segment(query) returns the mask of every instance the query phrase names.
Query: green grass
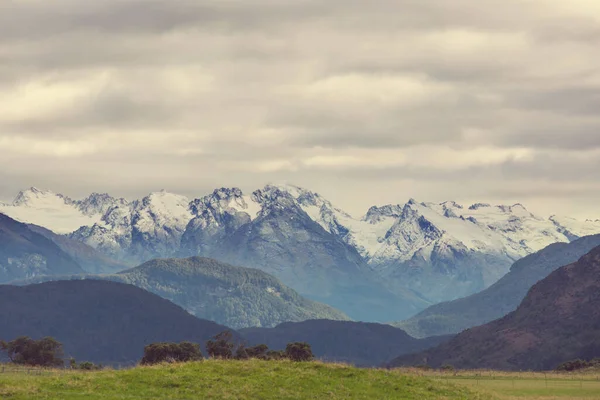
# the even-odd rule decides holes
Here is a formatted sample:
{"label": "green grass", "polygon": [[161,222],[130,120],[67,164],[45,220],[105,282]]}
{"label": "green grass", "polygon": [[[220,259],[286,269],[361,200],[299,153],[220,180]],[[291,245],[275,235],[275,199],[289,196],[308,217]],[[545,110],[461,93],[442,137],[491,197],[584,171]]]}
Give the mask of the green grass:
{"label": "green grass", "polygon": [[120,371],[74,372],[59,371],[28,374],[24,371],[0,373],[0,399],[54,399],[58,400],[79,399],[416,399],[477,399],[486,400],[494,397],[487,394],[483,394],[476,389],[419,376],[393,371],[358,369],[346,366],[317,363],[267,362],[254,360],[250,361],[208,361],[197,363],[143,367]]}
{"label": "green grass", "polygon": [[570,399],[600,399],[600,371],[587,371],[579,373],[512,373],[492,371],[461,371],[457,373],[443,373],[432,371],[418,372],[414,370],[403,370],[402,373],[427,377],[441,382],[452,383],[494,394],[501,399],[537,399],[541,400]]}

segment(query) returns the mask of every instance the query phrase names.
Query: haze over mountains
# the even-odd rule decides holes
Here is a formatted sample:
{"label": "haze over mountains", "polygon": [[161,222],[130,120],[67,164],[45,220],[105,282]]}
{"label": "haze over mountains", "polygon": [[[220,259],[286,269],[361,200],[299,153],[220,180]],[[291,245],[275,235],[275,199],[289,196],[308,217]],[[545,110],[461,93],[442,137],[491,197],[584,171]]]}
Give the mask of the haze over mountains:
{"label": "haze over mountains", "polygon": [[516,262],[511,268],[510,272],[490,287],[480,292],[467,297],[434,305],[421,312],[408,320],[393,324],[415,337],[424,337],[459,333],[465,329],[480,325],[502,317],[516,309],[533,285],[547,276],[556,269],[574,262],[600,244],[600,235],[592,235],[574,241],[570,243],[556,243],[545,248]]}
{"label": "haze over mountains", "polygon": [[453,339],[433,349],[421,353],[400,357],[392,362],[391,366],[426,364],[433,367],[451,365],[463,369],[550,370],[567,361],[578,359],[590,360],[600,355],[600,247],[597,247],[574,263],[560,268],[533,286],[517,310],[500,319],[465,331]]}
{"label": "haze over mountains", "polygon": [[210,257],[242,266],[259,268],[275,276],[304,295],[337,307],[356,319],[386,321],[406,318],[434,303],[468,295],[488,287],[505,274],[514,261],[556,242],[569,242],[587,234],[600,232],[600,222],[554,217],[546,219],[533,215],[521,205],[497,206],[482,204],[465,207],[453,202],[438,204],[410,201],[406,204],[372,207],[363,218],[354,218],[316,193],[290,185],[269,185],[248,195],[237,189],[219,189],[207,196],[194,200],[162,191],[132,202],[97,193],[79,201],[54,193],[33,188],[20,193],[13,204],[1,206],[1,211],[22,221],[38,224],[82,242],[123,263],[134,265],[153,258],[199,256]]}
{"label": "haze over mountains", "polygon": [[272,276],[260,270],[234,266],[222,263],[212,259],[194,257],[187,259],[156,259],[117,274],[42,276],[12,283],[16,285],[23,285],[60,280],[106,280],[134,285],[171,301],[197,317],[213,321],[235,329],[247,327],[273,327],[284,322],[302,321],[312,319],[349,320],[345,314],[327,305],[309,300],[301,296]]}

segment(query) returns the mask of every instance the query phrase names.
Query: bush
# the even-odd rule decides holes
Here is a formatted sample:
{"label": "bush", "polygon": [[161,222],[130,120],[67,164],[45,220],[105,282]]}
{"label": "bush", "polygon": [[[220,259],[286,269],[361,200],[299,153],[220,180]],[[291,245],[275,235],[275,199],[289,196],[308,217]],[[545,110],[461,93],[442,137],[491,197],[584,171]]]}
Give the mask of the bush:
{"label": "bush", "polygon": [[165,362],[174,363],[194,361],[198,361],[204,359],[199,345],[188,342],[183,342],[181,343],[156,343],[148,345],[144,349],[144,355],[141,361],[141,365],[151,365]]}
{"label": "bush", "polygon": [[208,355],[212,358],[225,359],[229,359],[233,358],[233,351],[235,347],[235,343],[233,341],[233,334],[229,331],[225,331],[218,334],[212,338],[215,340],[209,340],[206,344]]}
{"label": "bush", "polygon": [[285,357],[293,361],[299,362],[312,361],[314,358],[311,347],[308,343],[302,342],[297,342],[293,343],[289,343],[286,348],[285,353]]}
{"label": "bush", "polygon": [[571,372],[584,369],[596,367],[596,368],[600,367],[600,358],[597,358],[590,361],[583,360],[579,359],[566,362],[560,365],[556,369],[557,371],[566,372]]}
{"label": "bush", "polygon": [[237,349],[235,357],[237,360],[254,359],[260,359],[267,360],[267,354],[269,351],[268,346],[263,344],[252,347],[247,347],[243,344],[240,344]]}
{"label": "bush", "polygon": [[451,365],[446,364],[441,367],[441,370],[448,372],[453,372],[455,371],[455,367]]}
{"label": "bush", "polygon": [[102,369],[102,365],[97,365],[91,362],[83,362],[79,364],[78,369],[88,371],[98,370]]}
{"label": "bush", "polygon": [[37,341],[25,336],[16,339],[10,342],[0,341],[0,350],[4,351],[12,363],[32,366],[51,367],[60,367],[64,365],[62,344],[51,337],[46,337]]}

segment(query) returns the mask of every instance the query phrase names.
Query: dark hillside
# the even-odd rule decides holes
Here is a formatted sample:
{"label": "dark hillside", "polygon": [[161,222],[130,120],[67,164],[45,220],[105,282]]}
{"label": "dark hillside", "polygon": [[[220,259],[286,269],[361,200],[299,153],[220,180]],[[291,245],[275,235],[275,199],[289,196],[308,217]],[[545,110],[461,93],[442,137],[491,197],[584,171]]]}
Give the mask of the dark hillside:
{"label": "dark hillside", "polygon": [[19,336],[29,336],[36,339],[46,336],[52,336],[64,344],[65,355],[74,357],[78,360],[112,364],[137,362],[142,358],[144,345],[155,342],[186,340],[202,344],[212,336],[229,328],[210,321],[198,319],[172,303],[137,287],[114,282],[89,280],[51,282],[21,287],[4,285],[0,287],[0,339],[11,340]]}

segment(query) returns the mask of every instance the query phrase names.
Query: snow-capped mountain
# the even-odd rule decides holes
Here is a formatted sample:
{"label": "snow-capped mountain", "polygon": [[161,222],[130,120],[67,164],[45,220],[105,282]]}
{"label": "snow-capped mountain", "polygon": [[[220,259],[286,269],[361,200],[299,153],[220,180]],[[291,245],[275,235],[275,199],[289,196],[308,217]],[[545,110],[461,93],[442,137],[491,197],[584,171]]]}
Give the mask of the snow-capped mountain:
{"label": "snow-capped mountain", "polygon": [[0,205],[0,212],[4,213],[17,220],[23,222],[36,224],[52,230],[57,233],[69,233],[77,229],[82,226],[91,225],[101,220],[102,215],[100,211],[95,213],[89,212],[84,212],[79,203],[63,195],[54,193],[48,190],[43,190],[33,187],[19,193],[16,197],[12,204],[8,204]]}
{"label": "snow-capped mountain", "polygon": [[93,247],[99,249],[113,257],[126,261],[142,262],[153,258],[168,257],[178,254],[181,239],[189,222],[193,217],[190,205],[190,200],[186,197],[162,191],[153,193],[142,199],[131,203],[119,202],[108,209],[97,223],[91,226],[83,226],[70,235],[73,239],[80,240]]}
{"label": "snow-capped mountain", "polygon": [[158,257],[203,255],[246,266],[261,268],[303,293],[323,301],[351,301],[340,293],[362,280],[369,280],[367,293],[379,283],[402,296],[411,311],[425,306],[427,302],[421,296],[433,302],[464,296],[487,287],[504,275],[515,260],[539,250],[554,242],[568,242],[585,235],[600,233],[600,221],[579,221],[564,217],[542,218],[531,213],[523,205],[499,206],[476,204],[467,207],[454,202],[426,203],[410,200],[405,204],[374,206],[361,218],[355,218],[316,193],[292,185],[269,185],[250,194],[236,188],[221,188],[206,196],[192,200],[162,191],[132,202],[97,193],[83,200],[74,200],[62,195],[33,188],[20,193],[11,205],[0,206],[0,211],[18,220],[37,224],[72,237],[123,261],[139,262]]}

